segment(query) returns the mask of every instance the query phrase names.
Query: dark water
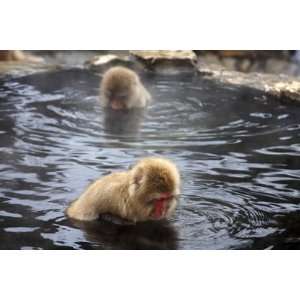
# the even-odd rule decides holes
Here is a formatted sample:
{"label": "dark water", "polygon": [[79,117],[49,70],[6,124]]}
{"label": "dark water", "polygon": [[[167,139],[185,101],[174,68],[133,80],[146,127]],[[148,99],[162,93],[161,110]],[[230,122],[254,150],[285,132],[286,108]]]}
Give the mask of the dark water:
{"label": "dark water", "polygon": [[[279,105],[258,92],[243,87],[237,88],[221,86],[192,75],[164,76],[149,75],[144,79],[155,99],[146,112],[138,111],[131,113],[104,113],[98,102],[99,75],[83,70],[66,70],[57,72],[37,74],[19,78],[0,78],[0,168],[1,172],[0,203],[0,249],[229,249],[300,248],[300,195],[299,191],[300,169],[300,107]],[[163,155],[174,160],[181,170],[183,183],[181,201],[175,215],[169,222],[145,223],[134,226],[112,223],[106,219],[89,224],[71,223],[64,215],[64,210],[70,201],[77,197],[89,182],[109,172],[126,168],[140,158],[149,155]]]}

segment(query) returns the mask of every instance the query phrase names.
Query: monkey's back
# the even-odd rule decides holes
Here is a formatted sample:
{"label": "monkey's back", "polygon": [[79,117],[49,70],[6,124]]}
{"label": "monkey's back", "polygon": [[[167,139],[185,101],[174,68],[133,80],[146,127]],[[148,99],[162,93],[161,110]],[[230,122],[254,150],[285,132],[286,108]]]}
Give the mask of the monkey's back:
{"label": "monkey's back", "polygon": [[91,184],[84,193],[80,196],[88,199],[92,198],[94,202],[96,200],[100,206],[104,205],[105,206],[111,203],[118,201],[117,199],[123,198],[128,196],[128,182],[129,184],[128,176],[128,172],[115,172],[100,178]]}

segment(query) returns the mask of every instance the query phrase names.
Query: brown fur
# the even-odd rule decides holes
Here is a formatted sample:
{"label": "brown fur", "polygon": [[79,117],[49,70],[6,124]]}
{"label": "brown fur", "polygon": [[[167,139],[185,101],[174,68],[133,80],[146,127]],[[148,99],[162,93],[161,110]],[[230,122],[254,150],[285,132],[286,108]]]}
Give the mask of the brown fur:
{"label": "brown fur", "polygon": [[153,214],[154,207],[156,199],[158,199],[162,193],[170,193],[171,197],[165,209],[165,214],[160,218],[166,218],[170,216],[175,209],[177,202],[176,198],[179,194],[180,182],[180,175],[175,165],[168,160],[161,158],[145,158],[138,162],[131,170],[124,172],[114,173],[99,179],[90,185],[81,196],[70,205],[66,212],[69,217],[84,221],[89,221],[97,219],[99,215],[109,213],[136,222],[157,219]]}
{"label": "brown fur", "polygon": [[100,89],[100,98],[102,105],[106,107],[110,107],[114,108],[112,104],[115,100],[121,105],[120,109],[129,109],[137,107],[145,107],[152,97],[150,95],[141,82],[139,76],[133,71],[127,68],[118,66],[120,67],[113,67],[106,71],[101,82]]}

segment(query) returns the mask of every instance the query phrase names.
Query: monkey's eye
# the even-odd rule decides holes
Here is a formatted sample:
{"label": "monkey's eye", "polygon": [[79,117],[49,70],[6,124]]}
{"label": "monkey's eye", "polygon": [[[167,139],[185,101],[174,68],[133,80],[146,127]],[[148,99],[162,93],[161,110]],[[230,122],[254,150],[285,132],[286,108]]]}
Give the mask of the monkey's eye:
{"label": "monkey's eye", "polygon": [[120,100],[126,100],[124,99],[128,98],[128,94],[126,93],[121,93],[123,94],[119,94],[118,97]]}

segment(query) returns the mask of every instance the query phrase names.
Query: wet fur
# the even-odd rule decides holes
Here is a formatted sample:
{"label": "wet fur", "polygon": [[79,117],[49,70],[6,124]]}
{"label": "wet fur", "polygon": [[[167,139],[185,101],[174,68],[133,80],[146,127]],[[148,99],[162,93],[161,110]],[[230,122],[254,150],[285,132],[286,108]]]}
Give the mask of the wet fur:
{"label": "wet fur", "polygon": [[124,101],[127,109],[136,108],[141,108],[146,106],[150,100],[151,96],[141,82],[139,76],[133,71],[127,68],[123,67],[112,67],[104,74],[101,82],[100,89],[100,100],[103,106],[106,107],[110,106],[110,98],[107,93],[118,95],[119,94],[124,94],[124,93],[128,95]]}
{"label": "wet fur", "polygon": [[90,185],[82,195],[70,205],[66,212],[69,217],[79,220],[86,221],[90,221],[98,219],[99,215],[109,213],[134,222],[151,220],[155,219],[153,215],[154,204],[153,200],[159,198],[161,193],[172,193],[172,199],[168,201],[168,206],[164,218],[168,217],[174,212],[177,202],[176,198],[179,194],[180,180],[179,172],[174,164],[166,159],[158,158],[146,158],[137,163],[131,170],[124,172],[114,173],[99,179]]}

